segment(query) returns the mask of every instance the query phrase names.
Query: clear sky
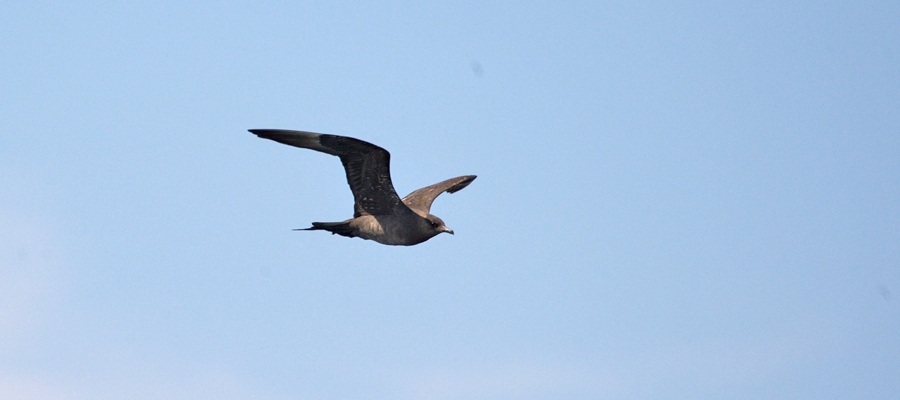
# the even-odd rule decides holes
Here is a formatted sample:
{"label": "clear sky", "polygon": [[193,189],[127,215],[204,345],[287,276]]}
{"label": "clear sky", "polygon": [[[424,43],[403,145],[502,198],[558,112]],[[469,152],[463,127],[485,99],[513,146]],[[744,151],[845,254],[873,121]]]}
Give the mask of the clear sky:
{"label": "clear sky", "polygon": [[[19,2],[3,2],[0,19],[0,399],[896,399],[900,394],[900,8],[899,2],[623,2],[517,2],[318,4],[291,2]],[[247,128],[295,129],[354,136],[390,150],[394,183],[400,195],[450,177],[474,173],[480,177],[462,192],[440,196],[431,210],[456,231],[413,247],[394,247],[317,232],[293,232],[315,221],[340,221],[352,215],[352,199],[338,158],[255,138]]]}

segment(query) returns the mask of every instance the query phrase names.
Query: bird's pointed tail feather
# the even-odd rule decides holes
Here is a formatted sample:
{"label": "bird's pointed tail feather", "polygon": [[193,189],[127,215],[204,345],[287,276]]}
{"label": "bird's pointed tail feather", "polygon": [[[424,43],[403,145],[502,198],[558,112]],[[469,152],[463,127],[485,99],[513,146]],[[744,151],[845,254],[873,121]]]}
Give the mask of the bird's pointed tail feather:
{"label": "bird's pointed tail feather", "polygon": [[337,234],[348,237],[356,237],[354,230],[350,225],[348,221],[343,222],[313,222],[311,228],[303,228],[293,229],[296,231],[303,230],[307,231],[320,230],[325,230],[330,232],[333,234]]}

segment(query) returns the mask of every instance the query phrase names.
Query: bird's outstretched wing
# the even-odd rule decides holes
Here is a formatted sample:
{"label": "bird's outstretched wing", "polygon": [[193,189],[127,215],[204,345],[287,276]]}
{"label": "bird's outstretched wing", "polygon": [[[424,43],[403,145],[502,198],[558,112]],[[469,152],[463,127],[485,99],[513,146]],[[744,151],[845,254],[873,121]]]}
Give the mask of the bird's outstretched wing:
{"label": "bird's outstretched wing", "polygon": [[393,215],[397,207],[403,204],[393,186],[390,175],[390,153],[384,149],[368,142],[348,137],[300,131],[265,129],[251,129],[250,132],[262,138],[297,147],[311,149],[340,157],[346,173],[347,180],[354,197],[354,217],[365,215]]}
{"label": "bird's outstretched wing", "polygon": [[468,186],[477,176],[473,175],[468,175],[449,179],[417,190],[411,193],[402,199],[403,203],[416,212],[420,214],[428,214],[433,201],[443,192],[454,193]]}

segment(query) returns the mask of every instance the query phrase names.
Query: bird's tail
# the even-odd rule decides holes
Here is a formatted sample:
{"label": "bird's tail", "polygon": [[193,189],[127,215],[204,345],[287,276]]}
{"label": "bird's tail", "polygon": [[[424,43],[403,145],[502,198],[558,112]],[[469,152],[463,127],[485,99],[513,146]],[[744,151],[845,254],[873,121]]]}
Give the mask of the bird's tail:
{"label": "bird's tail", "polygon": [[358,236],[354,233],[354,229],[350,227],[349,221],[342,222],[313,222],[312,224],[313,226],[309,228],[299,229],[294,229],[295,231],[304,230],[310,231],[315,230],[325,230],[330,232],[333,234],[337,234],[348,237],[354,237]]}

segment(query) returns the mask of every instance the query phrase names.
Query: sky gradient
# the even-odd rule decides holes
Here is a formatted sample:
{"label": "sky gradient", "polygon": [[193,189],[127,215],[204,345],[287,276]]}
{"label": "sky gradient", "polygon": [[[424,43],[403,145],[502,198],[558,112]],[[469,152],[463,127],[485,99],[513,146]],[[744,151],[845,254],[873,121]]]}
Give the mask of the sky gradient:
{"label": "sky gradient", "polygon": [[[154,3],[6,2],[0,13],[0,336],[0,399],[893,399],[900,391],[900,3],[876,2],[781,2],[455,3],[294,4],[290,2]],[[468,173],[480,176],[467,189],[438,197],[431,210],[456,231],[413,247],[394,247],[317,232],[292,232],[314,221],[339,221],[352,216],[352,199],[338,158],[259,139],[246,131],[252,128],[294,129],[353,136],[391,151],[393,183],[401,196],[428,184]]]}

